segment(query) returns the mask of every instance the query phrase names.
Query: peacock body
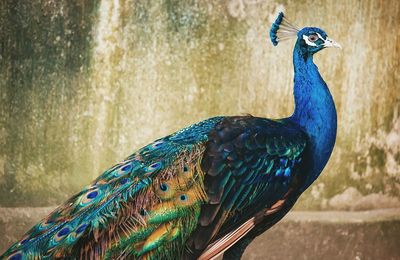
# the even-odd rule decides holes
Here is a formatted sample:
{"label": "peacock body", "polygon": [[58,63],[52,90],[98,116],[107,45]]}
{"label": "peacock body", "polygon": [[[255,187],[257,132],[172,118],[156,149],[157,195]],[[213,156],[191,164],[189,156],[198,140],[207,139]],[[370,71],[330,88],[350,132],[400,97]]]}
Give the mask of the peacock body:
{"label": "peacock body", "polygon": [[325,32],[318,28],[308,27],[298,30],[285,19],[281,12],[271,29],[270,37],[274,45],[285,38],[297,37],[293,58],[295,70],[294,84],[295,110],[292,117],[276,120],[248,116],[214,117],[198,123],[149,144],[108,170],[27,232],[23,238],[12,246],[3,254],[2,259],[53,259],[62,258],[107,259],[125,258],[134,259],[211,259],[223,253],[226,259],[239,259],[247,245],[256,237],[281,219],[292,207],[300,195],[319,175],[330,157],[336,138],[336,112],[333,100],[326,85],[313,62],[312,55],[324,48],[338,45],[328,38]]}

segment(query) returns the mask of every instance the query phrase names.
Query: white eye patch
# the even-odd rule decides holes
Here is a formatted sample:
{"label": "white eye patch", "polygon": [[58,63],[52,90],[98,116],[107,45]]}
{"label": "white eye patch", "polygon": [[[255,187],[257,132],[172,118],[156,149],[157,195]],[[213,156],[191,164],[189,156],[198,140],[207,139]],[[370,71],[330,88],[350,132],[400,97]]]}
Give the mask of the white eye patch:
{"label": "white eye patch", "polygon": [[325,42],[324,38],[317,32],[318,33],[316,33],[319,38],[320,39],[324,41]]}
{"label": "white eye patch", "polygon": [[[315,42],[310,41],[308,36],[304,35],[303,34],[303,38],[307,45],[315,47],[318,45],[314,43]],[[321,38],[319,34],[317,32],[318,37],[319,37]]]}
{"label": "white eye patch", "polygon": [[[303,35],[303,39],[304,39],[307,45],[316,47],[318,45],[316,44],[315,43],[316,40],[313,39],[312,42],[310,39],[311,35],[309,36]],[[314,33],[317,35],[319,39],[320,39],[325,43],[326,41],[318,32]],[[313,36],[315,36],[314,34]]]}
{"label": "white eye patch", "polygon": [[[323,42],[322,46],[325,48],[331,47],[342,48],[340,45],[327,37],[324,39],[319,33],[315,33],[318,37],[318,38],[322,40]],[[310,36],[303,35],[303,38],[307,45],[315,47],[318,45],[315,42],[316,40],[311,41],[309,38]],[[315,36],[314,34],[313,36]]]}

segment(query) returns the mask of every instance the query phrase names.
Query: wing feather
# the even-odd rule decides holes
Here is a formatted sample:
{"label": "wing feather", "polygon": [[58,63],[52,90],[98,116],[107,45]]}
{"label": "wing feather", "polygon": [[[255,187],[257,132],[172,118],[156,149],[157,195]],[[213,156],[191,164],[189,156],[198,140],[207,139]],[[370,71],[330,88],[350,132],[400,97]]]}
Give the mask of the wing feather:
{"label": "wing feather", "polygon": [[[298,175],[299,163],[307,143],[307,137],[301,130],[283,121],[277,121],[249,116],[242,117],[229,117],[220,122],[210,134],[202,164],[202,169],[206,173],[205,178],[206,193],[209,199],[207,203],[202,206],[199,224],[188,242],[188,249],[185,258],[191,259],[200,255],[206,250],[202,257],[215,256],[215,252],[221,253],[243,236],[238,236],[237,239],[226,239],[228,234],[240,234],[241,227],[259,213],[263,217],[271,215],[282,207],[274,207],[268,211],[273,205],[284,198],[294,182],[294,176]],[[212,243],[212,247],[205,248]],[[212,242],[219,240],[221,243]],[[259,212],[269,212],[264,214]],[[262,220],[257,219],[257,223]]]}
{"label": "wing feather", "polygon": [[211,259],[209,260],[215,259],[222,254],[231,247],[238,241],[246,235],[255,226],[255,221],[254,223],[255,218],[253,217],[248,220],[236,229],[230,232],[224,236],[208,246],[198,259],[199,260],[206,260]]}

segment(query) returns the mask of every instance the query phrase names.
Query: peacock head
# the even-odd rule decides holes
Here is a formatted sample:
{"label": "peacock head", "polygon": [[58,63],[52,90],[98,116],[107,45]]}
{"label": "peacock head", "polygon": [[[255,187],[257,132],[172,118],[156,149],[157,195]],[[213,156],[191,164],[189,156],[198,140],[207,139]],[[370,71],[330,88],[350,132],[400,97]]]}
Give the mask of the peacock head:
{"label": "peacock head", "polygon": [[282,12],[280,12],[276,20],[272,25],[270,33],[270,37],[272,42],[275,46],[280,42],[292,38],[297,38],[297,43],[304,55],[310,56],[325,48],[333,47],[338,48],[342,47],[337,43],[328,37],[326,33],[322,29],[315,27],[305,27],[300,30],[297,27],[287,20]]}

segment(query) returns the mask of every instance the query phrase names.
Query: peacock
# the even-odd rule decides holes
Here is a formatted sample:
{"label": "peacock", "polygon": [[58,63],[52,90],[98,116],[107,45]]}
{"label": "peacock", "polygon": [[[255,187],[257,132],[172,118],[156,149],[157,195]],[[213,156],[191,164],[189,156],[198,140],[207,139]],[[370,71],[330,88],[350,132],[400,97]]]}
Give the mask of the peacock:
{"label": "peacock", "polygon": [[68,258],[77,259],[213,259],[222,254],[225,259],[240,259],[245,249],[253,240],[280,220],[293,206],[299,197],[319,176],[331,155],[336,140],[337,120],[335,104],[328,88],[313,61],[313,55],[324,48],[341,46],[328,37],[322,29],[314,27],[297,28],[280,12],[270,30],[270,37],[273,45],[290,38],[297,38],[293,52],[295,109],[291,117],[280,119],[269,119],[251,116],[220,116],[207,119],[160,139],[142,148],[103,173],[99,177],[37,224],[3,254],[0,259],[49,259]]}

